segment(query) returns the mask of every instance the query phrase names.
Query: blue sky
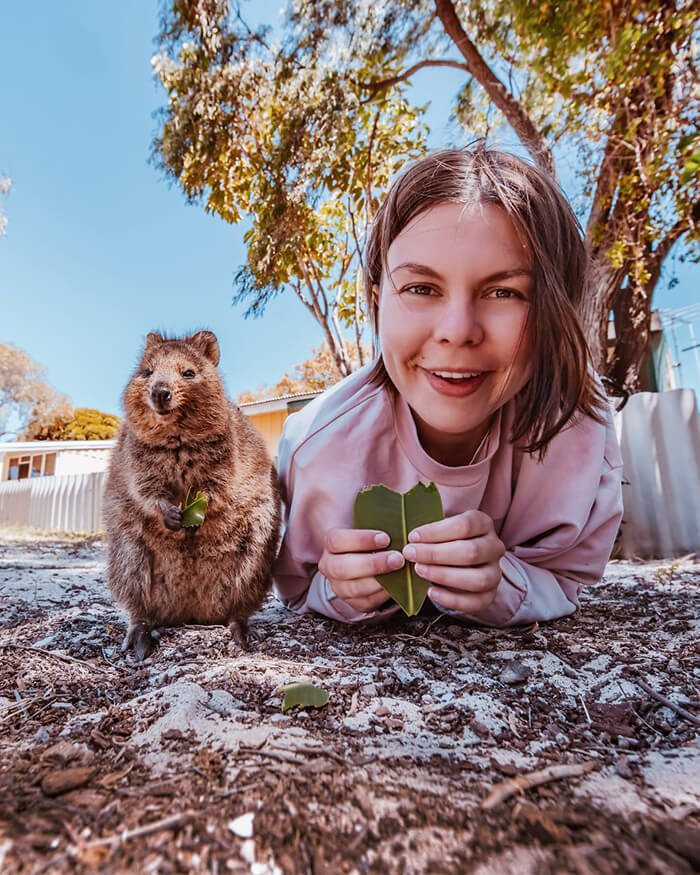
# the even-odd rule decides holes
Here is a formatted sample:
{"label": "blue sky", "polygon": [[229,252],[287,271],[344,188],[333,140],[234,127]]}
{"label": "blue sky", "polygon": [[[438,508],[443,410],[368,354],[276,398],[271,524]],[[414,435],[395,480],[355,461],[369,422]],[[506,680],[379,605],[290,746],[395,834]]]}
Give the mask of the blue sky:
{"label": "blue sky", "polygon": [[[135,362],[145,333],[159,328],[173,335],[208,326],[217,333],[222,349],[222,369],[230,395],[275,382],[322,342],[321,330],[291,294],[279,296],[260,319],[243,320],[243,307],[232,308],[233,273],[244,260],[243,226],[233,227],[186,203],[179,189],[170,186],[147,160],[156,126],[152,113],[163,103],[163,92],[154,81],[150,65],[157,28],[157,0],[124,0],[118,5],[64,0],[60,3],[4,4],[0,30],[0,175],[10,175],[14,186],[2,206],[9,220],[7,237],[0,238],[0,341],[19,346],[47,368],[49,381],[72,398],[74,405],[120,412],[119,396]],[[456,127],[447,121],[462,73],[448,68],[424,71],[415,77],[415,99],[432,102],[428,118],[434,147],[460,141]],[[698,302],[698,266],[678,265],[679,285],[670,291],[662,279],[655,305],[674,309]],[[261,22],[277,23],[282,1],[250,4]],[[700,388],[691,352],[683,356],[685,383]],[[686,335],[680,336],[681,346],[690,345]],[[567,168],[562,169],[565,189]]]}

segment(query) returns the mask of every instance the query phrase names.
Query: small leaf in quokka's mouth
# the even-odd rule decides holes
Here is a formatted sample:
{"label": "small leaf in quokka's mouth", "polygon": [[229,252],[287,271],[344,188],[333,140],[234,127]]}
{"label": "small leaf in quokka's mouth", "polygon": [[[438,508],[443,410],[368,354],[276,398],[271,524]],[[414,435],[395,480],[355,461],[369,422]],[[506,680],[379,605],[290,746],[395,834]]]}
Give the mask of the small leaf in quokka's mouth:
{"label": "small leaf in quokka's mouth", "polygon": [[[419,482],[406,493],[396,492],[382,485],[375,485],[358,493],[354,507],[354,528],[385,531],[391,538],[388,549],[401,552],[408,543],[408,534],[416,527],[445,518],[440,495],[435,483],[426,484]],[[418,575],[413,562],[406,562],[401,569],[377,576],[377,581],[401,607],[409,617],[419,613],[431,584]]]}
{"label": "small leaf in quokka's mouth", "polygon": [[330,695],[327,691],[321,689],[310,683],[293,683],[282,686],[281,691],[285,694],[281,706],[282,713],[292,707],[308,708],[306,707],[320,708],[326,705],[329,701]]}
{"label": "small leaf in quokka's mouth", "polygon": [[184,502],[180,505],[180,509],[183,513],[182,522],[183,527],[200,527],[205,518],[208,500],[204,493],[200,491],[195,494],[189,488]]}

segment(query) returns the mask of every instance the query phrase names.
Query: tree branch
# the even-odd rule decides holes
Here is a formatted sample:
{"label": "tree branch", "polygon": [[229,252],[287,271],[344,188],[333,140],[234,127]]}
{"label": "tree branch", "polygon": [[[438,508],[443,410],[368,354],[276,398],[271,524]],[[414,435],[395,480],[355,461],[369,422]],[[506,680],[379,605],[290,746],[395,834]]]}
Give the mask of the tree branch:
{"label": "tree branch", "polygon": [[649,294],[653,291],[659,279],[664,262],[670,251],[679,238],[689,231],[693,225],[700,219],[700,200],[692,206],[689,215],[678,220],[669,230],[650,255],[648,265],[650,276],[644,288]]}
{"label": "tree branch", "polygon": [[521,104],[503,84],[490,68],[464,30],[455,10],[452,0],[435,0],[436,11],[446,33],[454,43],[465,59],[468,71],[484,89],[495,105],[503,114],[538,166],[556,177],[554,162],[551,150],[545,138],[536,127]]}
{"label": "tree branch", "polygon": [[402,73],[392,77],[374,82],[357,82],[358,86],[362,89],[370,92],[372,96],[410,78],[414,73],[423,68],[428,67],[451,67],[463,70],[469,72],[467,65],[455,60],[427,59],[415,64]]}

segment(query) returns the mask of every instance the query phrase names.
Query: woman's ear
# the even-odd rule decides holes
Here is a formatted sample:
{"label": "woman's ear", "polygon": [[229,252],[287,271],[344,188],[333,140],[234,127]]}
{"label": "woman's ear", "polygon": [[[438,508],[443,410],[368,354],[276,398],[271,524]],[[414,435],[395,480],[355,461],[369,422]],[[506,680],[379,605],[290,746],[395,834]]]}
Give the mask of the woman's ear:
{"label": "woman's ear", "polygon": [[376,283],[372,285],[372,295],[374,302],[375,306],[378,306],[379,302],[379,285]]}

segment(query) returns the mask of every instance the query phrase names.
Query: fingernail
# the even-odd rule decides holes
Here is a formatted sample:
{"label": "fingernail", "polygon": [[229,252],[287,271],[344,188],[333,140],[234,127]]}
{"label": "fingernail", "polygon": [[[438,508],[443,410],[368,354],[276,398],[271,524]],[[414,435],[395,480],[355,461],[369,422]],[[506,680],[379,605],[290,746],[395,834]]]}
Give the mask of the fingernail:
{"label": "fingernail", "polygon": [[413,532],[410,532],[408,538],[410,542],[419,542],[420,540],[420,536],[419,532],[415,531],[411,531]]}
{"label": "fingernail", "polygon": [[397,569],[404,564],[403,556],[399,553],[393,552],[388,555],[387,562],[388,567],[393,569]]}
{"label": "fingernail", "polygon": [[428,572],[428,566],[421,564],[416,564],[415,567],[416,572],[421,576],[425,577],[425,576]]}
{"label": "fingernail", "polygon": [[390,537],[385,533],[379,533],[375,535],[374,539],[376,547],[382,547],[387,546],[390,542]]}
{"label": "fingernail", "polygon": [[410,561],[415,561],[416,557],[416,548],[409,545],[403,548],[403,554],[406,559]]}

